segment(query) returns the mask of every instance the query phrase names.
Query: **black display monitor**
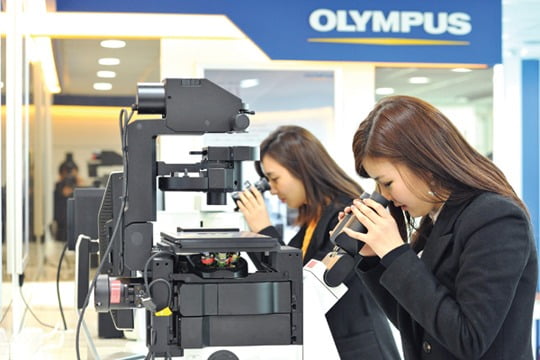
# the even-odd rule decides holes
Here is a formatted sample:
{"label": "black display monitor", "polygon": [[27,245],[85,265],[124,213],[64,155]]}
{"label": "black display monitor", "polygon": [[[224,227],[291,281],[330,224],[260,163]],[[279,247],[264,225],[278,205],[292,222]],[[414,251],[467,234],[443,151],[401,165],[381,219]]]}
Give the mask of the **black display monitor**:
{"label": "black display monitor", "polygon": [[98,229],[98,213],[103,197],[105,189],[101,188],[89,188],[77,188],[74,190],[73,197],[69,198],[67,204],[67,235],[68,249],[74,251],[78,237],[82,234],[87,236],[93,239],[97,239],[99,234]]}

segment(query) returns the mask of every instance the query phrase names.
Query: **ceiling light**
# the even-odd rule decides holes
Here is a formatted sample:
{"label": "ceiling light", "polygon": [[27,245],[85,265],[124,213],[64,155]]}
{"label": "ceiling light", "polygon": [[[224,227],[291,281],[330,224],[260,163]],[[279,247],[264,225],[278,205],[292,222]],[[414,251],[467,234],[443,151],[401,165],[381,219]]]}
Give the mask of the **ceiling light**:
{"label": "ceiling light", "polygon": [[461,73],[471,72],[472,70],[468,68],[455,68],[450,71]]}
{"label": "ceiling light", "polygon": [[394,93],[394,89],[393,88],[381,87],[376,89],[375,92],[376,95],[389,95]]}
{"label": "ceiling light", "polygon": [[120,59],[116,58],[101,58],[97,60],[100,65],[110,66],[115,65],[119,65],[120,63]]}
{"label": "ceiling light", "polygon": [[245,79],[240,81],[240,88],[248,88],[255,87],[259,85],[259,80],[255,78],[253,79]]}
{"label": "ceiling light", "polygon": [[122,40],[104,40],[100,42],[100,45],[105,48],[122,48],[126,46],[126,42]]}
{"label": "ceiling light", "polygon": [[427,77],[417,76],[419,77],[412,77],[408,80],[410,84],[426,84],[430,82],[430,79]]}
{"label": "ceiling light", "polygon": [[102,82],[98,82],[93,84],[93,88],[96,90],[103,91],[107,91],[112,89],[112,84],[110,83]]}
{"label": "ceiling light", "polygon": [[116,72],[112,71],[108,71],[102,70],[101,71],[97,71],[97,76],[101,78],[115,78],[116,76]]}

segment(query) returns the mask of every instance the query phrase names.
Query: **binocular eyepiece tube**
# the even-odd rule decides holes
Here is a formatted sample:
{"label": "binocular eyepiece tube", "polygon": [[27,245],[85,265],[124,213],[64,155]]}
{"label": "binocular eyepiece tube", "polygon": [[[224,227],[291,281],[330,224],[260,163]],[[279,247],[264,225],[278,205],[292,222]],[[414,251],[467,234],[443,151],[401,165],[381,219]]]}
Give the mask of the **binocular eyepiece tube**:
{"label": "binocular eyepiece tube", "polygon": [[[367,232],[367,230],[352,213],[349,213],[336,225],[330,238],[332,242],[350,254],[357,254],[361,249],[364,243],[350,237],[343,230],[347,227],[354,231],[363,233]],[[370,198],[380,204],[384,207],[388,207],[389,201],[377,192],[372,193],[371,195],[365,191],[360,197],[360,199],[365,199]]]}
{"label": "binocular eyepiece tube", "polygon": [[[333,287],[337,286],[342,283],[352,270],[355,265],[355,257],[364,245],[364,243],[347,235],[344,230],[347,227],[356,232],[366,233],[367,231],[364,225],[360,223],[354,214],[349,213],[338,223],[332,232],[330,239],[335,245],[334,251],[327,256],[335,257],[331,267],[325,271],[324,280],[327,285]],[[359,199],[372,199],[385,207],[389,205],[389,201],[377,192],[371,194],[364,192]]]}
{"label": "binocular eyepiece tube", "polygon": [[[261,177],[258,181],[256,181],[253,185],[256,189],[262,193],[263,193],[268,190],[270,190],[270,185],[265,177]],[[231,196],[234,201],[236,202],[241,199],[240,198],[240,193],[242,192],[233,192]],[[251,187],[251,183],[247,180],[244,185],[244,190],[248,189]]]}

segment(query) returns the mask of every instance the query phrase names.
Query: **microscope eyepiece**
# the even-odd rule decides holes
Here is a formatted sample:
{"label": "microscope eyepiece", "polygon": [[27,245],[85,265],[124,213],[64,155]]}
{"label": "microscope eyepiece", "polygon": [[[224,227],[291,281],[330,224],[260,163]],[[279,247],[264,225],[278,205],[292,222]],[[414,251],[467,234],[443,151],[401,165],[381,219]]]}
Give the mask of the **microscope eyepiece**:
{"label": "microscope eyepiece", "polygon": [[[324,277],[325,283],[329,286],[333,287],[337,286],[343,282],[351,272],[355,265],[355,258],[365,243],[350,237],[343,230],[347,227],[357,232],[366,233],[367,229],[358,220],[352,213],[349,213],[337,224],[332,233],[330,239],[335,245],[334,251],[328,254],[333,258],[332,266],[325,271]],[[386,207],[390,202],[377,192],[371,194],[364,192],[359,199],[365,199],[370,198]]]}
{"label": "microscope eyepiece", "polygon": [[[262,177],[252,185],[255,186],[254,187],[262,193],[263,193],[268,190],[270,190],[270,185],[266,177]],[[240,198],[240,192],[233,192],[231,196],[234,201],[236,202],[241,199]],[[248,189],[251,185],[249,181],[244,184],[244,190]]]}

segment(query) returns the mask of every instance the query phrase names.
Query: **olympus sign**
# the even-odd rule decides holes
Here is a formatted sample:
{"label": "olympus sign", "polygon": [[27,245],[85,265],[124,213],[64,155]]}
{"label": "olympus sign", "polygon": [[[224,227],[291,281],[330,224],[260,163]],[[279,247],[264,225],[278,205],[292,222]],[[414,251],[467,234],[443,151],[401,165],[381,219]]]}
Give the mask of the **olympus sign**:
{"label": "olympus sign", "polygon": [[469,34],[472,30],[472,26],[470,22],[471,18],[469,14],[462,12],[456,12],[452,13],[442,12],[435,13],[431,12],[407,11],[391,11],[386,15],[381,11],[338,10],[322,9],[317,9],[310,14],[309,21],[311,27],[315,30],[321,32],[337,31],[340,32],[364,32],[368,29],[375,33],[379,32],[388,33],[409,33],[411,29],[421,27],[427,34],[438,35],[446,33],[461,36]]}

